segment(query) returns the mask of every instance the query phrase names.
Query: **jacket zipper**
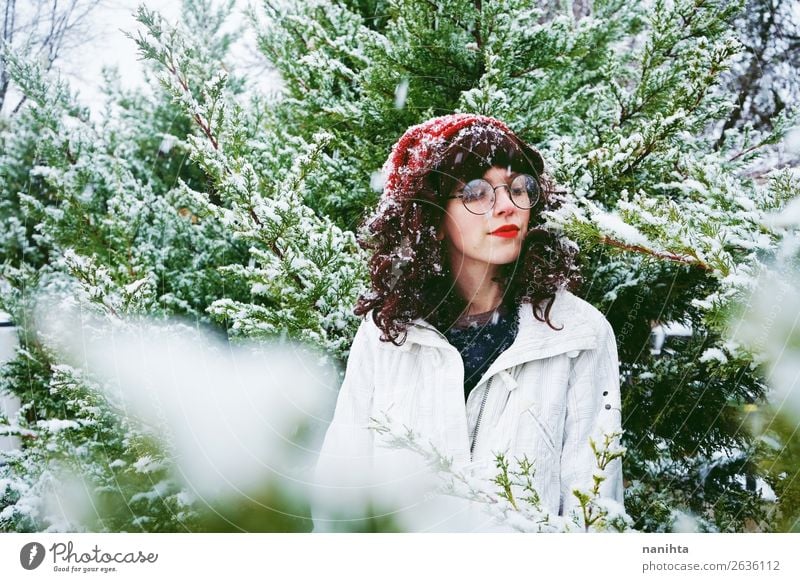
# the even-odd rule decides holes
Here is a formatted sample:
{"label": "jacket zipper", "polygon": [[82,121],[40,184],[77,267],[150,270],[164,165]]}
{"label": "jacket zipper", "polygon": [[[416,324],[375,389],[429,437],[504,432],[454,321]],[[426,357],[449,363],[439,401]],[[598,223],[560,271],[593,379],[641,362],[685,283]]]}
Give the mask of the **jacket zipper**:
{"label": "jacket zipper", "polygon": [[[475,427],[472,434],[472,440],[470,448],[470,460],[473,461],[473,457],[479,428],[486,402],[488,395],[494,376],[489,378],[486,389],[483,395]],[[446,337],[435,328],[430,326],[417,324],[412,322],[412,325],[432,330],[435,332],[446,341],[448,341]]]}
{"label": "jacket zipper", "polygon": [[470,461],[474,460],[473,456],[477,439],[478,431],[484,409],[490,388],[494,377],[491,377],[488,382],[487,386],[484,392],[479,410],[478,416],[476,420],[476,424],[472,436],[472,441],[470,449]]}

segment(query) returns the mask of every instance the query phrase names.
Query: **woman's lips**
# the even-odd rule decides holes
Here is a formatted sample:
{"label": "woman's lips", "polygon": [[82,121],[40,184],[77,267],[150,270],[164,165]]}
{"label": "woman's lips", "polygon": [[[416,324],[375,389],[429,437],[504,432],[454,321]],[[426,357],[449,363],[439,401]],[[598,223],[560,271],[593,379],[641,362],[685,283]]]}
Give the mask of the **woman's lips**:
{"label": "woman's lips", "polygon": [[519,232],[519,228],[515,226],[503,226],[490,233],[494,236],[497,236],[505,238],[515,238]]}

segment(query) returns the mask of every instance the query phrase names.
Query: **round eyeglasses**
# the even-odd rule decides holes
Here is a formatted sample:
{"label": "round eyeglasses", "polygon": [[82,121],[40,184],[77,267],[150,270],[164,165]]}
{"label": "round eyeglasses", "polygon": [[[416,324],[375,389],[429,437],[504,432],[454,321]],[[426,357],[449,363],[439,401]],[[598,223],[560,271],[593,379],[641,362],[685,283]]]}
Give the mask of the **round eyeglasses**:
{"label": "round eyeglasses", "polygon": [[539,183],[534,177],[527,174],[520,174],[515,176],[510,186],[506,184],[502,184],[495,187],[485,180],[481,179],[470,180],[463,188],[458,189],[456,195],[448,196],[447,199],[460,198],[466,209],[471,213],[481,215],[488,213],[493,209],[496,199],[496,190],[503,187],[507,188],[511,202],[518,208],[525,210],[532,208],[538,202],[541,191]]}

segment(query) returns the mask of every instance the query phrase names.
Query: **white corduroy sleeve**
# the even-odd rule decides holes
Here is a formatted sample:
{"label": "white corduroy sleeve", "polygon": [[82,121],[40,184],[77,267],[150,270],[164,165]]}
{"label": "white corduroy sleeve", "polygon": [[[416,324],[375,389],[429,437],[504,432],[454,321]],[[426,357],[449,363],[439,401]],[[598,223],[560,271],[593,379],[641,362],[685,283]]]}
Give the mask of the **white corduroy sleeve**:
{"label": "white corduroy sleeve", "polygon": [[[621,431],[621,407],[618,354],[613,329],[607,320],[603,320],[597,349],[583,351],[575,358],[567,394],[565,429],[561,460],[560,488],[561,492],[560,515],[569,515],[572,509],[580,505],[578,498],[572,493],[576,488],[588,493],[594,487],[593,474],[602,474],[605,478],[600,487],[600,494],[606,506],[618,504],[617,511],[623,511],[623,489],[621,459],[615,459],[601,473],[595,455],[590,444],[590,438],[594,440],[599,451],[603,448],[604,436]],[[615,449],[620,441],[615,439]]]}
{"label": "white corduroy sleeve", "polygon": [[334,414],[325,436],[314,473],[315,481],[312,497],[312,514],[315,532],[349,530],[349,521],[364,516],[369,504],[369,484],[372,456],[373,440],[372,431],[368,428],[374,387],[374,359],[375,347],[368,326],[373,325],[365,320],[361,324],[355,336],[349,355],[344,379],[338,394]]}

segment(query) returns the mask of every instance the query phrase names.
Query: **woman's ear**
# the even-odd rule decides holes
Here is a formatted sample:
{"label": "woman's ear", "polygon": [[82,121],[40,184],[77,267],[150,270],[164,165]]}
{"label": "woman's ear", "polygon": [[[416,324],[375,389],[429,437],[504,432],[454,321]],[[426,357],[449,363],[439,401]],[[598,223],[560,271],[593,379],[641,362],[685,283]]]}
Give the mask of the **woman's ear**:
{"label": "woman's ear", "polygon": [[446,238],[445,227],[446,218],[447,217],[443,216],[440,221],[438,228],[436,230],[435,239],[441,242]]}

